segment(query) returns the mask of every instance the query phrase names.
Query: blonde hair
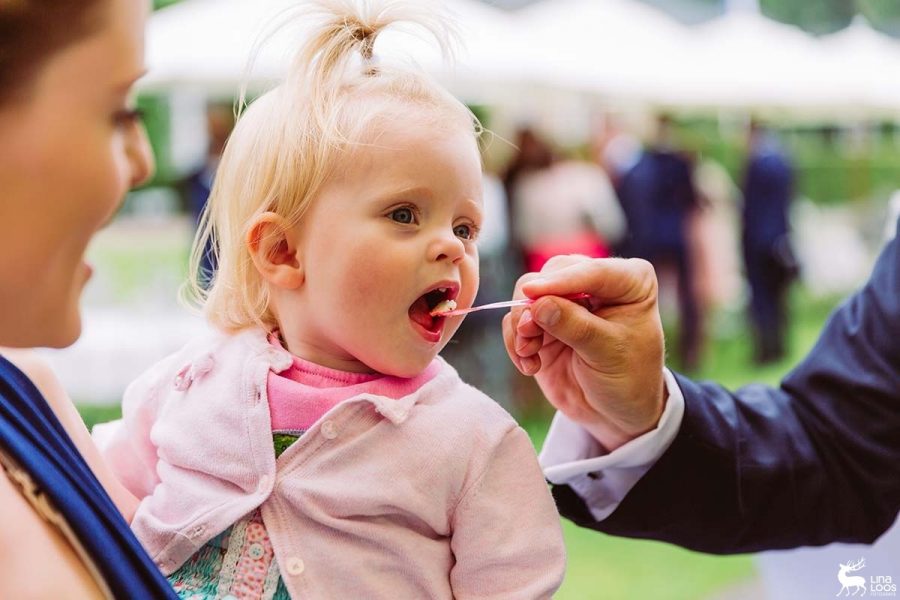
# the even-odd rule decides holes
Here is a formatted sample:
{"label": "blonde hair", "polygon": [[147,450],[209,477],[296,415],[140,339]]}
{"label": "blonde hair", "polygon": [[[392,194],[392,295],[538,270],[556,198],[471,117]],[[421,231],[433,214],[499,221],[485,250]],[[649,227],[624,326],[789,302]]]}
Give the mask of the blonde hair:
{"label": "blonde hair", "polygon": [[[251,222],[261,214],[270,210],[293,224],[298,223],[331,174],[351,150],[374,134],[377,126],[387,127],[390,120],[404,119],[414,107],[433,119],[429,124],[448,122],[480,132],[480,126],[470,110],[416,67],[390,68],[376,64],[373,47],[379,32],[396,22],[407,22],[422,27],[436,38],[445,56],[449,55],[450,28],[423,1],[385,1],[378,4],[365,0],[320,0],[307,4],[303,14],[320,20],[298,52],[285,81],[250,105],[240,117],[223,153],[209,201],[192,249],[188,299],[202,306],[205,316],[213,325],[229,331],[256,325],[269,329],[276,325],[266,285],[253,264],[245,242]],[[201,272],[201,260],[208,247],[213,251],[218,266],[207,291],[202,284],[209,275]]]}

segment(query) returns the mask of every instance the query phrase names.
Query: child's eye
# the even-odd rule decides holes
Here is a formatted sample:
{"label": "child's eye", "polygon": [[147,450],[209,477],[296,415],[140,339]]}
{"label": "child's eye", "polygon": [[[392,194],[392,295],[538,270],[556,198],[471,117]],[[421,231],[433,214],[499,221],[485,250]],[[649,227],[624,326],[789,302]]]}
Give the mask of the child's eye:
{"label": "child's eye", "polygon": [[470,225],[465,224],[461,225],[454,226],[454,234],[458,237],[468,240],[473,239],[475,235],[475,229]]}
{"label": "child's eye", "polygon": [[402,207],[394,210],[389,214],[390,218],[396,222],[403,224],[412,224],[416,222],[414,211],[408,207]]}

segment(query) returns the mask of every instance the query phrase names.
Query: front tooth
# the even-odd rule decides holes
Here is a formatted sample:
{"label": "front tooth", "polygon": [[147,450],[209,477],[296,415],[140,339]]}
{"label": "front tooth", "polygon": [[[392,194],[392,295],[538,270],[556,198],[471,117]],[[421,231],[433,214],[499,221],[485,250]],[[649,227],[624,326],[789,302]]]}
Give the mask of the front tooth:
{"label": "front tooth", "polygon": [[438,292],[439,290],[441,293],[445,293],[447,290],[447,288],[439,288]]}

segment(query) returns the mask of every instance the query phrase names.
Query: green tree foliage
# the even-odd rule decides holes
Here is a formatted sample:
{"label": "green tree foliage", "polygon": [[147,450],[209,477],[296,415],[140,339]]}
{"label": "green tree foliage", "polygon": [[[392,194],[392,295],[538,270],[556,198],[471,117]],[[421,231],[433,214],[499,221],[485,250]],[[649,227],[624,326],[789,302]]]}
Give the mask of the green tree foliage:
{"label": "green tree foliage", "polygon": [[[823,34],[837,31],[849,25],[857,11],[856,0],[759,0],[760,8],[763,14],[773,19],[798,26],[805,30],[815,34]],[[886,0],[877,0],[884,3]]]}
{"label": "green tree foliage", "polygon": [[895,0],[856,0],[860,11],[874,27],[890,35],[900,37],[900,3]]}
{"label": "green tree foliage", "polygon": [[[891,36],[900,37],[900,1],[896,0],[759,0],[760,8],[763,14],[778,21],[795,25],[814,34],[825,34],[843,29],[858,15],[862,15],[875,28]],[[695,0],[702,3],[707,0]]]}
{"label": "green tree foliage", "polygon": [[166,6],[177,3],[180,0],[153,0],[154,11]]}
{"label": "green tree foliage", "polygon": [[[782,22],[795,25],[814,34],[825,34],[840,30],[849,25],[855,15],[861,14],[877,29],[892,36],[900,37],[900,0],[758,0],[762,13],[771,18]],[[689,23],[705,20],[714,17],[728,4],[727,0],[639,0],[660,8]],[[538,0],[481,0],[487,3],[510,9],[520,8]],[[177,3],[182,0],[153,0],[155,10]]]}

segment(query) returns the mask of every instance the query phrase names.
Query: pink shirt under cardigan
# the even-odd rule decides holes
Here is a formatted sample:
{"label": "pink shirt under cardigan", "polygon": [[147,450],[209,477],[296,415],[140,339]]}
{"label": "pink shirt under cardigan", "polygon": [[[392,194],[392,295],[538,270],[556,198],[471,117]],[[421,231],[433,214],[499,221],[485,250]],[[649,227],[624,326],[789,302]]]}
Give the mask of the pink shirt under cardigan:
{"label": "pink shirt under cardigan", "polygon": [[[399,399],[412,393],[432,379],[441,369],[440,361],[433,361],[422,373],[412,378],[402,378],[373,373],[353,373],[327,368],[292,355],[292,365],[279,373],[269,372],[267,380],[267,392],[272,431],[298,434],[306,431],[329,410],[340,402],[364,393],[377,395],[392,399]],[[274,336],[270,336],[270,343],[277,348],[283,348]]]}
{"label": "pink shirt under cardigan", "polygon": [[131,526],[161,569],[168,575],[214,536],[259,506],[289,593],[298,598],[550,598],[560,584],[565,570],[565,554],[559,520],[527,435],[504,410],[480,392],[462,382],[454,370],[441,360],[441,371],[417,391],[398,400],[366,393],[339,403],[276,460],[273,453],[266,383],[269,371],[281,372],[292,365],[291,355],[270,345],[262,330],[248,330],[236,335],[217,334],[194,342],[150,369],[126,390],[122,420],[95,432],[106,459],[125,485],[142,500]]}

